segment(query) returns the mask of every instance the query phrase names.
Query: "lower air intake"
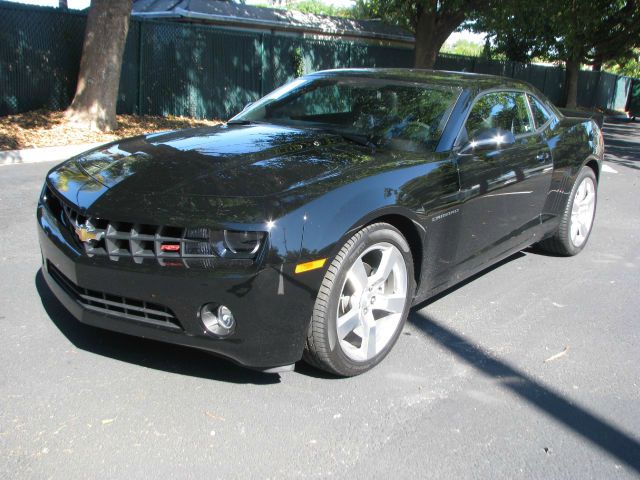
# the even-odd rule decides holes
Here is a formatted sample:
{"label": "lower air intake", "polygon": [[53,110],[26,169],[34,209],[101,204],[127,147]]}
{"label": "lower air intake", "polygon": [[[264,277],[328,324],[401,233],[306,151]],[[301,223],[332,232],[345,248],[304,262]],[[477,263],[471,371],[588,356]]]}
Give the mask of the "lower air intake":
{"label": "lower air intake", "polygon": [[112,316],[149,324],[158,327],[167,328],[173,330],[183,330],[176,317],[170,309],[158,304],[109,294],[83,288],[76,285],[49,262],[47,262],[47,270],[56,283],[62,288],[78,303],[84,308],[88,310]]}

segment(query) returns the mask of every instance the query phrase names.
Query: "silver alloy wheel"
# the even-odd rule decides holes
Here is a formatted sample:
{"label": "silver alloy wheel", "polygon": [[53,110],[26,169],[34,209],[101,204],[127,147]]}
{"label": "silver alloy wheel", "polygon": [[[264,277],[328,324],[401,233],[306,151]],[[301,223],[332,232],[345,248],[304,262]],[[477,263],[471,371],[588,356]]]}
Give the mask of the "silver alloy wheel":
{"label": "silver alloy wheel", "polygon": [[586,241],[592,226],[595,208],[596,194],[595,184],[592,178],[586,176],[580,184],[577,189],[572,208],[570,229],[571,241],[575,247],[579,247]]}
{"label": "silver alloy wheel", "polygon": [[342,350],[350,359],[360,362],[370,360],[383,350],[392,339],[400,323],[408,291],[408,275],[404,258],[397,247],[387,242],[382,242],[369,247],[361,254],[348,271],[341,292],[338,304],[336,322],[337,334]]}

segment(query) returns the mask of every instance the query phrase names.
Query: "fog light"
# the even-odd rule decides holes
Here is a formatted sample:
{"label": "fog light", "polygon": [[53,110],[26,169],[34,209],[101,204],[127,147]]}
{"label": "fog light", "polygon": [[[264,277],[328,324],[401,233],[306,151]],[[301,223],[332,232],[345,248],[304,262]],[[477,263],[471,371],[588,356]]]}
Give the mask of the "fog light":
{"label": "fog light", "polygon": [[219,306],[215,304],[210,303],[204,305],[201,309],[200,313],[201,319],[207,331],[219,336],[227,336],[232,334],[235,329],[235,319],[230,309],[223,305]]}

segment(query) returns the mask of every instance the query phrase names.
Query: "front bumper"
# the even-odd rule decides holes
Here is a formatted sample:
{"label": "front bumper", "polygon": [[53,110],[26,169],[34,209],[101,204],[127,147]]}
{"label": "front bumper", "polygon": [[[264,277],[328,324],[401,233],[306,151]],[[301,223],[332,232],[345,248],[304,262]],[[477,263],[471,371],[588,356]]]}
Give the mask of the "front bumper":
{"label": "front bumper", "polygon": [[[205,350],[250,368],[267,369],[294,363],[301,358],[308,325],[317,292],[315,288],[293,278],[294,264],[285,263],[232,273],[209,269],[198,269],[111,261],[107,258],[91,258],[77,250],[70,232],[61,226],[43,205],[39,205],[37,211],[39,239],[43,258],[43,274],[49,288],[66,308],[82,323],[127,334]],[[82,292],[100,292],[107,299],[116,297],[130,299],[141,305],[162,305],[175,316],[177,327],[127,318],[120,312],[106,313],[89,309],[60,276]],[[202,305],[210,302],[226,305],[231,309],[237,322],[235,332],[223,340],[205,332],[198,313]]]}

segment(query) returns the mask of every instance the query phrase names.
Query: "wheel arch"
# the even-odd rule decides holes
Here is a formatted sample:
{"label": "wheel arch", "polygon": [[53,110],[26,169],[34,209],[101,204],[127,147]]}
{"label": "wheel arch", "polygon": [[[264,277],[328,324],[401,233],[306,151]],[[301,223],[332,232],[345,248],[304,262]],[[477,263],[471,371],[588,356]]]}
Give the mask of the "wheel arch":
{"label": "wheel arch", "polygon": [[424,246],[423,240],[424,236],[414,221],[403,215],[396,213],[382,215],[373,219],[361,227],[363,228],[370,224],[379,223],[387,223],[397,228],[406,239],[411,251],[413,262],[413,267],[416,287],[420,284],[423,258]]}
{"label": "wheel arch", "polygon": [[593,170],[596,177],[596,181],[599,183],[600,178],[601,164],[595,157],[589,157],[584,164],[584,166],[591,168]]}
{"label": "wheel arch", "polygon": [[330,258],[334,258],[343,246],[353,234],[369,225],[382,222],[387,223],[398,229],[405,238],[410,248],[413,261],[414,273],[416,288],[420,285],[425,247],[426,232],[413,212],[410,210],[395,206],[389,206],[389,207],[373,211],[353,224],[334,245],[331,253]]}

